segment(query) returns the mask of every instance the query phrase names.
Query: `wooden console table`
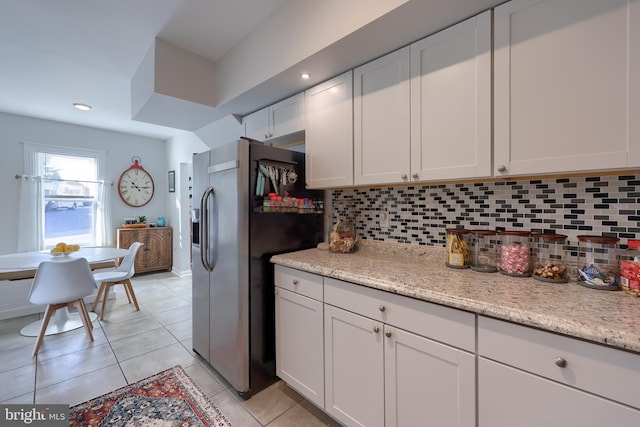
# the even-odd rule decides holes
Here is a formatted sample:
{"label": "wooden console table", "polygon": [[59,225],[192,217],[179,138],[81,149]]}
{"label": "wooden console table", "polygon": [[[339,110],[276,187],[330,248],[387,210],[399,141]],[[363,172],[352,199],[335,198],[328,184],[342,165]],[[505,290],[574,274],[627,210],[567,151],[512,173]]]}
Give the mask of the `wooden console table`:
{"label": "wooden console table", "polygon": [[137,242],[143,243],[136,256],[135,265],[135,269],[136,273],[164,270],[172,271],[172,227],[147,227],[145,228],[121,228],[117,229],[117,248],[128,249],[132,243]]}

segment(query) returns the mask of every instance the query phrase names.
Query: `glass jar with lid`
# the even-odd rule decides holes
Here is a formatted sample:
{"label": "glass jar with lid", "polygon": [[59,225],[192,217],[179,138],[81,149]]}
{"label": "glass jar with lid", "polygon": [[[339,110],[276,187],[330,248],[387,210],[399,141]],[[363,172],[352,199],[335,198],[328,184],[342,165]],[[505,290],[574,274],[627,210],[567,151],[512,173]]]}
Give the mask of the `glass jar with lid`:
{"label": "glass jar with lid", "polygon": [[629,240],[627,243],[628,251],[627,256],[620,260],[620,285],[622,290],[629,295],[640,296],[640,240]]}
{"label": "glass jar with lid", "polygon": [[471,261],[471,253],[468,246],[467,239],[468,231],[461,228],[448,228],[446,231],[446,244],[447,250],[446,261],[445,263],[447,267],[456,268],[469,268]]}
{"label": "glass jar with lid", "polygon": [[581,235],[577,237],[579,242],[578,253],[578,284],[591,288],[603,290],[619,290],[619,269],[617,245],[619,239],[614,237]]}
{"label": "glass jar with lid", "polygon": [[471,261],[470,268],[475,271],[492,273],[497,271],[497,249],[499,245],[499,241],[497,239],[497,232],[490,230],[469,230],[469,241],[471,252]]}
{"label": "glass jar with lid", "polygon": [[530,276],[530,270],[531,266],[530,259],[530,237],[531,233],[528,231],[502,231],[500,234],[500,272],[507,275],[519,277],[525,277]]}
{"label": "glass jar with lid", "polygon": [[532,274],[533,278],[542,281],[556,283],[564,283],[568,282],[568,273],[565,247],[567,236],[560,234],[532,234],[533,248],[533,263]]}

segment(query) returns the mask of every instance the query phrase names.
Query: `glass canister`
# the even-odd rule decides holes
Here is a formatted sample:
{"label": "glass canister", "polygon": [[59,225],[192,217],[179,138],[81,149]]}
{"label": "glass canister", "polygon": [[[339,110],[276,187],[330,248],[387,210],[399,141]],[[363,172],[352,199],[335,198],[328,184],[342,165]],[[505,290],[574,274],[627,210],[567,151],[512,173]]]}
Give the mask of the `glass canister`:
{"label": "glass canister", "polygon": [[507,275],[519,277],[525,277],[530,276],[530,270],[531,266],[530,259],[530,237],[531,233],[528,231],[502,231],[500,234],[500,272]]}
{"label": "glass canister", "polygon": [[497,271],[497,249],[499,245],[496,231],[486,230],[469,230],[469,241],[471,252],[471,261],[470,268],[475,271],[491,273]]}
{"label": "glass canister", "polygon": [[533,278],[541,281],[557,283],[564,283],[568,282],[568,272],[566,262],[566,253],[564,247],[566,243],[567,236],[560,234],[532,234],[533,262],[532,274]]}
{"label": "glass canister", "polygon": [[622,290],[626,293],[635,296],[640,296],[640,240],[629,240],[627,243],[628,249],[628,253],[626,257],[620,261],[620,285]]}
{"label": "glass canister", "polygon": [[617,248],[618,238],[602,236],[591,236],[583,235],[577,237],[579,242],[578,253],[578,275],[577,280],[580,285],[595,289],[604,290],[619,290],[619,268]]}
{"label": "glass canister", "polygon": [[350,253],[355,251],[357,247],[357,243],[355,227],[351,221],[347,220],[344,221],[338,220],[329,235],[329,248],[331,252],[344,253]]}
{"label": "glass canister", "polygon": [[445,263],[447,267],[456,268],[469,268],[471,261],[471,254],[467,242],[467,237],[468,231],[461,228],[448,228],[446,231],[446,237],[447,257]]}

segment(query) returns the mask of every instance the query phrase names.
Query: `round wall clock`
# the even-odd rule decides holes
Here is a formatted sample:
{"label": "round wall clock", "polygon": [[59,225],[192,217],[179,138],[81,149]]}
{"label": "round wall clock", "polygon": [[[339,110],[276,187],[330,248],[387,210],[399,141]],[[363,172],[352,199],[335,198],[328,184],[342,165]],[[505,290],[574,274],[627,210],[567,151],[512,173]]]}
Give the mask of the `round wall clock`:
{"label": "round wall clock", "polygon": [[140,207],[149,203],[154,194],[154,182],[152,177],[140,164],[141,159],[138,157],[132,157],[133,164],[121,174],[118,183],[118,192],[123,202],[130,206],[136,207]]}

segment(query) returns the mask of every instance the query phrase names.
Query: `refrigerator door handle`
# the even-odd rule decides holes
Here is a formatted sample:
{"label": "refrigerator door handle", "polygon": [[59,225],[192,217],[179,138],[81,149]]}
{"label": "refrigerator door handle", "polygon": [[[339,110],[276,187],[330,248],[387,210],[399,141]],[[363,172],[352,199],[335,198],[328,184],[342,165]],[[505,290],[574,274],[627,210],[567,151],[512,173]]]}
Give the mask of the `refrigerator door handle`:
{"label": "refrigerator door handle", "polygon": [[209,219],[210,218],[209,211],[209,200],[213,193],[213,187],[208,187],[201,198],[200,221],[201,221],[200,234],[200,241],[201,247],[200,256],[203,267],[209,272],[213,271],[213,267],[209,262],[210,245],[209,238],[209,230],[210,226]]}

